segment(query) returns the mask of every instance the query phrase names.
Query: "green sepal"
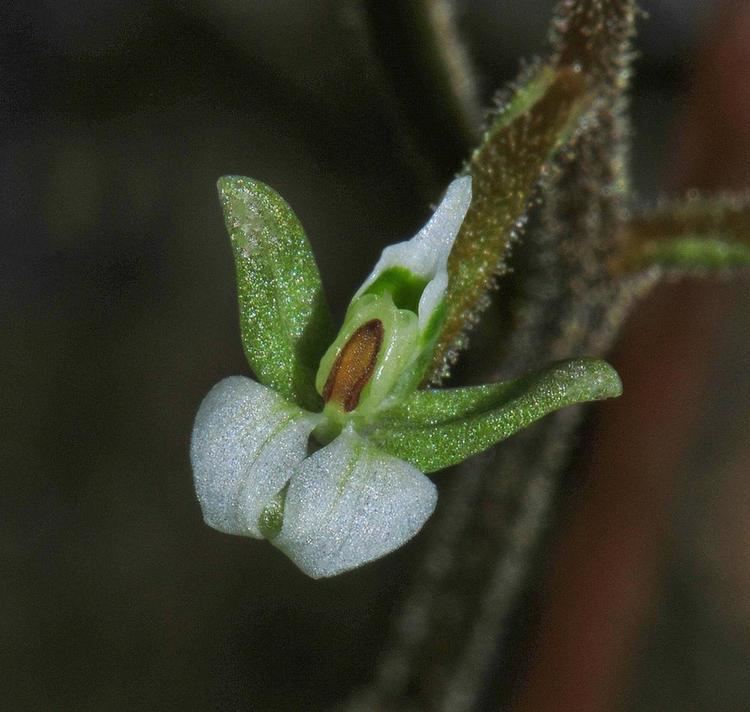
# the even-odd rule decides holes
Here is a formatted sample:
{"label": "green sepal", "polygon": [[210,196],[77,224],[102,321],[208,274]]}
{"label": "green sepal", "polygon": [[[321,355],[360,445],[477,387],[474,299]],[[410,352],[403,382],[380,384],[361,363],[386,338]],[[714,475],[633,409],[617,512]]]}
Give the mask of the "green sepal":
{"label": "green sepal", "polygon": [[302,226],[290,207],[273,189],[259,181],[244,177],[228,176],[220,179],[217,185],[234,254],[239,297],[241,338],[248,363],[260,382],[305,408],[315,410],[320,407],[320,399],[314,388],[314,377],[320,358],[333,337],[330,314],[323,292],[319,272]]}
{"label": "green sepal", "polygon": [[390,453],[411,463],[424,472],[431,472],[456,464],[510,436],[551,412],[573,404],[619,396],[623,390],[617,371],[604,361],[590,358],[580,358],[561,361],[512,381],[473,387],[418,391],[399,405],[381,415],[376,426],[369,435],[371,440]]}

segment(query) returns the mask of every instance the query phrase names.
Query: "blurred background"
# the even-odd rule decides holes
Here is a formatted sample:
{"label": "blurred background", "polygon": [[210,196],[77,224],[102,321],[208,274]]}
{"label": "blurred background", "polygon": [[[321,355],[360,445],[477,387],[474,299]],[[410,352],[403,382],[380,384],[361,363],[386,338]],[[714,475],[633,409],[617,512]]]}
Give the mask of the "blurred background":
{"label": "blurred background", "polygon": [[[420,540],[384,560],[331,581],[309,582],[267,544],[217,534],[203,525],[191,482],[188,445],[193,416],[202,397],[223,376],[247,372],[239,340],[232,259],[213,184],[221,174],[246,174],[270,183],[291,203],[307,230],[337,315],[384,245],[414,233],[437,194],[415,165],[420,159],[402,139],[356,0],[25,0],[0,7],[0,219],[3,241],[0,263],[0,469],[5,487],[0,510],[0,669],[4,670],[0,707],[16,710],[273,710],[324,709],[366,682]],[[662,286],[630,321],[614,357],[626,385],[625,397],[600,409],[586,432],[580,463],[567,483],[559,536],[531,601],[530,630],[514,685],[518,710],[750,710],[750,397],[750,282],[746,279]],[[746,2],[654,0],[644,3],[633,95],[635,185],[645,200],[694,186],[709,190],[750,186],[750,15]],[[478,78],[483,102],[516,73],[519,59],[541,51],[553,2],[539,0],[459,0],[457,18]]]}

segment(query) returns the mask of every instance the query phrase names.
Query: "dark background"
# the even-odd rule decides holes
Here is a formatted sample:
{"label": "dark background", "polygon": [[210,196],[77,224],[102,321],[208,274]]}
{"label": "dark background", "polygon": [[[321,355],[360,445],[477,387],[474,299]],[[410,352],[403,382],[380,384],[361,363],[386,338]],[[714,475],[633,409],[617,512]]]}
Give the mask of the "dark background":
{"label": "dark background", "polygon": [[[1,524],[0,633],[1,705],[8,709],[217,709],[266,710],[320,709],[366,681],[419,540],[385,560],[330,581],[310,582],[267,544],[221,535],[203,526],[192,486],[187,446],[194,413],[209,387],[226,375],[247,372],[238,335],[232,259],[213,185],[220,174],[246,174],[272,184],[293,206],[309,233],[332,304],[339,314],[384,244],[412,235],[435,198],[415,171],[401,140],[355,2],[219,0],[25,0],[0,8],[0,142],[2,254],[0,261]],[[591,462],[617,470],[617,447],[597,462],[596,449],[624,428],[646,457],[673,447],[672,471],[661,490],[607,490],[585,508],[594,474],[573,481],[568,521],[628,506],[628,527],[659,543],[659,556],[627,559],[632,539],[617,540],[618,555],[605,547],[595,576],[612,576],[614,591],[630,590],[641,573],[648,581],[626,626],[629,645],[614,654],[609,677],[590,666],[608,657],[596,645],[596,626],[577,651],[550,649],[570,662],[572,681],[613,680],[587,709],[750,709],[750,491],[746,428],[750,421],[748,280],[736,286],[668,287],[640,321],[631,322],[616,361],[643,397],[608,407],[593,435]],[[734,24],[716,25],[721,2],[656,1],[645,4],[633,97],[635,182],[645,200],[693,182],[709,189],[750,185],[750,139],[695,97],[696,76],[709,88],[723,82],[734,97],[750,84],[749,56],[710,63]],[[552,2],[463,0],[458,20],[477,68],[484,102],[543,42]],[[673,436],[669,429],[685,411],[685,401],[673,401],[656,424],[647,418],[669,386],[684,390],[694,418]],[[571,615],[553,600],[537,631],[542,656],[558,610]],[[585,566],[591,549],[573,533],[568,555]],[[543,688],[549,676],[535,675],[532,650],[530,672],[518,689]],[[721,161],[697,161],[714,132],[723,139],[708,152]],[[662,357],[666,366],[652,381],[637,378]],[[552,577],[549,590],[565,593],[567,583]]]}

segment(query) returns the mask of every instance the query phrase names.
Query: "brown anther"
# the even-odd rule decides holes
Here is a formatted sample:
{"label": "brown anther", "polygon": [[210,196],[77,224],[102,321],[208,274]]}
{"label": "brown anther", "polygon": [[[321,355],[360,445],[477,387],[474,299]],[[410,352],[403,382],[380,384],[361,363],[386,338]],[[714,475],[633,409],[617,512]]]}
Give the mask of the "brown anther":
{"label": "brown anther", "polygon": [[323,398],[326,403],[332,400],[342,405],[345,412],[350,412],[357,407],[362,390],[371,378],[382,343],[384,332],[382,321],[375,319],[367,322],[357,329],[340,351],[331,369],[323,391]]}

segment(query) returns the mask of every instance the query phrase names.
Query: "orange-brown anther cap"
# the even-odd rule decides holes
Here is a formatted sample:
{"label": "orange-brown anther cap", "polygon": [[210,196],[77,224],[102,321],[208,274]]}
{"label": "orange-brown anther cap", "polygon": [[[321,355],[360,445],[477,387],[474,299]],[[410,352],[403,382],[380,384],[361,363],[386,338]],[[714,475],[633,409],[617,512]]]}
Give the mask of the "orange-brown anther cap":
{"label": "orange-brown anther cap", "polygon": [[362,390],[367,384],[372,376],[383,339],[384,331],[382,322],[378,319],[373,319],[360,326],[349,339],[336,358],[323,390],[323,398],[326,403],[333,401],[342,405],[344,412],[350,412],[357,407]]}

